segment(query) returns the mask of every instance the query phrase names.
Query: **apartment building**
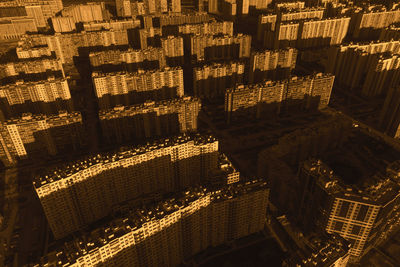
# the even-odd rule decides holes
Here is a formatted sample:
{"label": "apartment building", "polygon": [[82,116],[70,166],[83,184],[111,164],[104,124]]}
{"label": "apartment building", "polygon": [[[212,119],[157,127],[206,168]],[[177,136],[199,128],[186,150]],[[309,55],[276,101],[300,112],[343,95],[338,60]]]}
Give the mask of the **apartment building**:
{"label": "apartment building", "polygon": [[59,110],[73,111],[73,106],[67,78],[59,78],[49,77],[47,80],[35,82],[31,82],[17,81],[17,83],[0,86],[0,98],[3,103],[1,109],[4,115],[5,113],[8,118],[13,117],[17,117],[27,112],[33,112],[39,114],[51,114],[58,113]]}
{"label": "apartment building", "polygon": [[116,49],[111,49],[103,51],[95,52],[91,52],[89,55],[90,62],[92,67],[96,70],[100,70],[104,72],[108,72],[107,70],[119,66],[121,70],[124,70],[130,72],[136,71],[140,69],[162,69],[166,67],[166,58],[165,53],[163,48],[157,48],[150,47],[146,49],[132,49],[130,48],[126,50]]}
{"label": "apartment building", "polygon": [[197,61],[224,60],[230,60],[246,58],[250,58],[251,40],[251,36],[249,35],[237,34],[239,35],[231,36],[226,35],[224,36],[202,35],[195,35],[191,37],[191,52],[192,60]]}
{"label": "apartment building", "polygon": [[142,196],[149,197],[183,189],[207,180],[209,171],[220,169],[218,165],[218,141],[210,136],[203,136],[198,135],[183,135],[151,142],[147,145],[123,149],[119,152],[93,156],[65,166],[60,166],[41,175],[35,183],[35,189],[42,204],[50,226],[56,238],[63,237],[82,228],[87,225],[109,214],[115,206],[129,200],[133,200]]}
{"label": "apartment building", "polygon": [[273,82],[269,81],[257,84],[247,85],[239,85],[234,88],[227,90],[225,96],[225,110],[228,122],[230,122],[233,116],[253,116],[260,118],[263,116],[275,116],[283,112],[287,112],[291,113],[303,110],[309,110],[322,109],[328,105],[334,80],[334,76],[330,74],[324,74],[320,73],[315,75],[302,77],[292,77],[291,79]]}
{"label": "apartment building", "polygon": [[183,76],[183,71],[181,67],[170,68],[169,67],[159,70],[140,70],[137,72],[126,72],[106,73],[94,72],[92,76],[95,92],[99,102],[99,109],[106,109],[114,107],[120,104],[123,105],[128,105],[145,102],[147,100],[162,100],[177,97],[181,97],[184,95]]}
{"label": "apartment building", "polygon": [[250,60],[249,81],[251,83],[258,83],[268,79],[277,79],[279,80],[287,78],[290,74],[291,70],[295,68],[297,57],[298,51],[293,48],[286,48],[288,49],[274,50],[266,50],[258,52],[252,52]]}
{"label": "apartment building", "polygon": [[[400,196],[398,192],[399,188],[398,182],[387,175],[376,174],[373,178],[374,182],[365,188],[354,188],[346,183],[339,177],[334,174],[334,171],[321,161],[312,159],[305,162],[301,167],[299,173],[300,180],[304,188],[300,211],[301,215],[306,221],[315,220],[316,224],[324,228],[329,233],[337,233],[349,241],[351,245],[349,253],[351,262],[356,262],[373,246],[383,241],[387,235],[383,230],[396,223],[396,218],[400,213],[399,209],[400,205]],[[315,204],[316,202],[321,208],[316,209]],[[313,188],[314,193],[309,190]],[[389,219],[393,217],[394,221]]]}
{"label": "apartment building", "polygon": [[197,118],[201,105],[199,99],[188,97],[178,99],[168,100],[157,102],[144,102],[146,103],[130,106],[119,106],[109,110],[101,110],[99,114],[100,123],[104,140],[108,144],[119,144],[137,142],[157,137],[168,136],[189,132],[195,132],[197,129]]}
{"label": "apartment building", "polygon": [[[52,254],[56,257],[45,257],[40,265],[53,264],[53,260],[66,266],[76,266],[82,264],[93,266],[100,264],[108,265],[117,262],[132,266],[142,266],[177,265],[209,247],[213,247],[238,238],[254,233],[263,229],[266,216],[266,206],[268,202],[268,190],[264,181],[255,180],[244,184],[233,185],[217,188],[220,190],[209,190],[203,187],[197,187],[189,190],[184,193],[175,194],[174,198],[165,200],[154,206],[131,211],[123,217],[117,218],[94,231],[92,235],[85,234],[70,242],[66,243]],[[104,242],[97,242],[104,235]]]}
{"label": "apartment building", "polygon": [[60,111],[58,115],[34,115],[26,113],[19,117],[2,122],[0,132],[3,140],[2,144],[2,151],[8,151],[1,155],[1,160],[5,162],[15,162],[21,159],[29,158],[34,159],[49,155],[54,155],[68,151],[81,149],[86,144],[81,114],[77,112],[68,113],[64,111]]}
{"label": "apartment building", "polygon": [[209,99],[209,100],[217,98],[224,97],[226,89],[230,88],[235,87],[236,84],[243,84],[245,79],[245,63],[238,61],[232,61],[224,63],[215,63],[209,64],[199,67],[193,68],[193,87],[194,95],[201,98]]}

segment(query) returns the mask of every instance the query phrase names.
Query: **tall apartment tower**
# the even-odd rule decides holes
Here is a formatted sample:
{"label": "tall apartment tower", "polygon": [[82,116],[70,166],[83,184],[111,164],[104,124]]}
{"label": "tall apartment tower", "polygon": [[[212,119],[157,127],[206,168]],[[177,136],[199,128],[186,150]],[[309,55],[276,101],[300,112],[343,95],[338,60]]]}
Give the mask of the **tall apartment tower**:
{"label": "tall apartment tower", "polygon": [[146,0],[144,1],[147,14],[158,14],[168,12],[168,1],[166,0]]}
{"label": "tall apartment tower", "polygon": [[50,57],[42,56],[44,57],[32,58],[17,61],[0,64],[0,75],[2,78],[11,77],[17,77],[22,79],[26,76],[37,76],[39,75],[47,78],[48,74],[58,77],[65,77],[64,70],[62,64],[58,59]]}
{"label": "tall apartment tower", "polygon": [[233,22],[229,21],[224,21],[220,22],[214,21],[209,21],[211,22],[206,22],[193,24],[189,24],[179,25],[178,28],[178,32],[185,35],[194,34],[207,34],[216,35],[221,34],[226,35],[233,36]]}
{"label": "tall apartment tower", "polygon": [[67,79],[65,78],[58,78],[50,77],[47,81],[30,82],[18,81],[14,84],[8,84],[0,87],[0,101],[2,101],[2,105],[1,110],[8,118],[22,115],[22,113],[31,112],[39,114],[46,114],[48,115],[56,113],[60,110],[73,111],[73,105]]}
{"label": "tall apartment tower", "polygon": [[266,15],[261,15],[258,17],[257,32],[257,40],[258,42],[263,44],[267,34],[275,31],[275,29],[277,21],[277,15],[275,14],[264,14]]}
{"label": "tall apartment tower", "polygon": [[[123,217],[115,219],[104,224],[90,234],[79,234],[79,237],[67,243],[50,254],[56,257],[46,257],[39,265],[52,265],[56,264],[71,265],[78,263],[87,266],[108,265],[118,262],[122,262],[130,266],[176,266],[204,250],[259,231],[263,229],[266,217],[266,207],[268,203],[268,190],[264,181],[256,180],[249,183],[219,187],[213,190],[202,187],[197,187],[175,195],[173,199],[169,198],[152,206],[148,205],[142,209],[128,211]],[[102,243],[99,237],[105,237]],[[85,244],[85,250],[82,248],[81,244]],[[94,242],[85,241],[90,240]]]}
{"label": "tall apartment tower", "polygon": [[185,135],[156,141],[144,146],[126,149],[116,153],[102,154],[82,160],[65,167],[50,171],[39,177],[35,184],[35,189],[42,204],[50,226],[56,238],[63,237],[99,219],[109,215],[115,205],[144,196],[154,199],[155,195],[159,195],[184,189],[207,180],[209,173],[218,169],[218,141],[209,136],[193,135]]}
{"label": "tall apartment tower", "polygon": [[129,0],[115,0],[115,4],[117,16],[120,17],[131,17],[132,15],[131,5],[131,1]]}
{"label": "tall apartment tower", "polygon": [[391,41],[387,42],[382,42],[362,44],[356,43],[329,48],[326,71],[335,74],[337,85],[341,86],[345,86],[351,90],[360,89],[364,95],[370,97],[385,94],[390,87],[396,84],[398,77],[399,60],[396,54],[400,53],[400,41]]}
{"label": "tall apartment tower", "polygon": [[396,10],[390,10],[377,12],[372,10],[368,12],[360,12],[353,14],[352,19],[353,23],[352,28],[352,32],[353,38],[362,40],[364,39],[368,40],[372,39],[376,39],[379,37],[380,29],[386,28],[391,24],[400,22],[400,10],[398,9]]}
{"label": "tall apartment tower", "polygon": [[167,63],[168,66],[182,66],[184,62],[184,45],[183,38],[179,36],[169,36],[165,38],[161,38],[161,47],[163,48]]}
{"label": "tall apartment tower", "polygon": [[250,61],[249,82],[252,83],[258,83],[264,80],[268,79],[281,80],[289,77],[290,73],[295,67],[298,53],[296,49],[292,48],[286,48],[288,49],[276,50],[267,50],[260,52],[252,52]]}
{"label": "tall apartment tower", "polygon": [[121,71],[125,71],[132,72],[137,71],[140,69],[162,69],[166,67],[166,59],[164,49],[160,48],[150,47],[146,49],[134,49],[122,50],[116,49],[97,52],[93,52],[89,54],[89,58],[91,65],[95,71],[99,70],[103,72],[111,72],[117,69]]}
{"label": "tall apartment tower", "polygon": [[39,156],[56,155],[56,154],[72,150],[80,150],[85,144],[85,137],[83,133],[83,127],[81,114],[77,112],[68,113],[60,110],[59,115],[53,115],[49,116],[39,115],[25,114],[18,118],[5,121],[1,125],[0,133],[3,140],[1,149],[5,151],[6,158],[1,159],[6,162],[12,159],[15,163],[18,159],[35,158]]}
{"label": "tall apartment tower", "polygon": [[236,84],[243,84],[245,79],[245,63],[238,61],[230,61],[232,62],[220,63],[214,63],[209,65],[205,65],[201,67],[197,67],[193,68],[193,85],[194,95],[201,98],[209,99],[209,100],[217,98],[224,97],[226,89],[235,87]]}
{"label": "tall apartment tower", "polygon": [[62,63],[73,63],[73,58],[79,56],[79,49],[83,49],[88,47],[101,46],[107,47],[114,45],[129,45],[127,29],[122,30],[118,30],[110,29],[111,30],[92,31],[76,33],[70,33],[60,34],[60,33],[50,36],[42,36],[51,51],[54,51],[57,56]]}
{"label": "tall apartment tower", "polygon": [[398,206],[400,202],[399,186],[397,182],[398,176],[392,178],[390,172],[392,166],[388,166],[388,170],[386,174],[382,176],[378,174],[374,177],[375,183],[364,188],[355,188],[343,182],[341,178],[335,176],[334,171],[325,164],[319,160],[308,160],[300,167],[299,176],[300,181],[303,187],[302,194],[301,206],[299,210],[299,216],[307,227],[320,227],[324,229],[329,233],[337,233],[350,242],[351,246],[349,253],[351,262],[357,262],[367,251],[387,238],[387,229],[392,228],[396,222],[396,217],[400,214]]}
{"label": "tall apartment tower", "polygon": [[160,102],[148,102],[141,104],[125,107],[121,106],[110,110],[102,110],[99,115],[104,141],[109,144],[120,143],[118,144],[138,142],[155,137],[169,136],[189,132],[195,132],[197,129],[197,118],[201,105],[199,99],[193,99],[189,97],[164,101]]}
{"label": "tall apartment tower", "polygon": [[398,87],[393,87],[389,89],[389,90],[379,117],[379,126],[383,132],[392,137],[396,138],[400,138],[400,122],[399,118],[400,110],[400,91]]}
{"label": "tall apartment tower", "polygon": [[324,74],[320,73],[315,75],[302,77],[292,77],[291,79],[274,82],[268,81],[259,84],[241,85],[228,89],[225,94],[225,110],[228,122],[230,122],[233,116],[253,116],[260,118],[267,116],[275,116],[283,112],[292,113],[307,110],[315,110],[325,108],[329,103],[330,97],[334,80],[334,76],[330,74]]}
{"label": "tall apartment tower", "polygon": [[192,60],[197,61],[224,60],[230,60],[248,58],[250,57],[251,41],[251,36],[249,35],[237,34],[239,35],[231,36],[195,35],[191,37],[191,52]]}
{"label": "tall apartment tower", "polygon": [[176,67],[174,68],[167,68],[160,70],[143,71],[143,70],[131,73],[127,72],[107,73],[107,74],[96,72],[92,74],[92,76],[95,92],[99,102],[99,109],[108,109],[120,105],[130,105],[138,103],[142,103],[148,100],[162,100],[177,97],[181,97],[184,95],[183,76],[183,72],[182,68]]}
{"label": "tall apartment tower", "polygon": [[17,3],[22,6],[40,6],[42,10],[43,15],[46,20],[54,15],[63,9],[63,5],[62,0],[50,0],[46,1],[32,0],[18,0]]}

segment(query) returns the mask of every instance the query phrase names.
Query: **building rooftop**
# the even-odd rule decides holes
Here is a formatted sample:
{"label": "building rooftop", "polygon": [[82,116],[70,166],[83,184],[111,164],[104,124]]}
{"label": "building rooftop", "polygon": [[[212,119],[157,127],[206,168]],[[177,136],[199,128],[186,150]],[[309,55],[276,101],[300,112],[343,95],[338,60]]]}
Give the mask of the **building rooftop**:
{"label": "building rooftop", "polygon": [[135,72],[122,71],[116,72],[105,73],[103,72],[93,72],[92,75],[93,78],[106,77],[111,76],[124,75],[128,75],[133,76],[141,74],[149,74],[162,72],[171,71],[182,70],[182,68],[180,67],[166,67],[162,69],[143,70],[139,70]]}
{"label": "building rooftop", "polygon": [[[353,185],[348,183],[339,176],[337,176],[331,168],[320,160],[315,159],[311,159],[306,161],[303,166],[312,173],[317,180],[317,184],[329,194],[336,194],[341,195],[344,197],[361,199],[365,202],[378,205],[383,205],[390,201],[399,194],[400,187],[399,184],[392,180],[389,174],[384,175],[379,173],[374,175],[359,185]],[[400,164],[399,160],[396,164]]]}
{"label": "building rooftop", "polygon": [[59,82],[63,82],[68,80],[68,78],[65,78],[50,76],[46,79],[48,80],[32,81],[28,81],[20,80],[14,81],[16,82],[12,84],[0,85],[0,90],[5,89],[14,89],[14,88],[22,85],[27,86],[39,84],[46,84]]}
{"label": "building rooftop", "polygon": [[125,106],[119,105],[113,108],[109,109],[104,109],[99,111],[99,115],[100,119],[107,119],[110,115],[115,114],[128,113],[126,114],[133,113],[142,113],[147,109],[151,108],[152,109],[162,107],[177,105],[186,103],[195,102],[199,102],[200,104],[200,99],[195,97],[185,96],[187,97],[158,101],[147,101],[144,103],[137,104],[135,105]]}
{"label": "building rooftop", "polygon": [[261,180],[252,180],[254,181],[225,186],[212,190],[201,186],[188,189],[187,191],[174,194],[170,199],[160,202],[155,205],[148,206],[138,209],[129,211],[125,214],[108,222],[89,233],[82,234],[77,238],[66,242],[59,248],[42,259],[42,264],[47,263],[55,263],[56,265],[63,266],[74,263],[77,259],[95,249],[101,247],[130,232],[140,229],[145,223],[161,219],[166,216],[182,209],[188,206],[193,202],[203,197],[209,197],[211,202],[227,200],[253,191],[258,191],[266,188],[266,182]]}
{"label": "building rooftop", "polygon": [[277,219],[289,238],[292,244],[293,250],[288,258],[286,258],[284,266],[302,266],[306,267],[317,266],[333,266],[336,261],[347,255],[350,247],[348,242],[337,234],[315,233],[307,236],[303,236],[298,229],[297,229],[290,224],[285,215],[277,218]]}
{"label": "building rooftop", "polygon": [[45,185],[70,176],[97,164],[104,164],[118,161],[120,160],[163,148],[193,141],[195,145],[199,145],[216,142],[217,141],[212,135],[204,135],[196,133],[197,134],[184,134],[171,138],[166,138],[148,143],[144,145],[133,147],[124,147],[117,151],[89,156],[76,161],[60,165],[50,169],[45,170],[43,173],[35,177],[34,185],[37,189]]}
{"label": "building rooftop", "polygon": [[68,112],[64,110],[60,110],[58,115],[56,114],[49,115],[41,114],[24,113],[21,117],[16,118],[12,118],[1,123],[4,125],[19,124],[30,122],[33,122],[43,120],[50,120],[59,119],[63,117],[71,118],[72,117],[77,117],[81,118],[81,114],[79,111],[69,112]]}

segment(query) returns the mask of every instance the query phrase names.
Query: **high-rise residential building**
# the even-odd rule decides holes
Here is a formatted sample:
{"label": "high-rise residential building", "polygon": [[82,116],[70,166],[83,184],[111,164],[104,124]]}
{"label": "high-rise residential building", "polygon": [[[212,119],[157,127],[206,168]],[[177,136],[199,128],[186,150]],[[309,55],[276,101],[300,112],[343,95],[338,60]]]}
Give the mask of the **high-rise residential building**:
{"label": "high-rise residential building", "polygon": [[[367,96],[371,96],[385,94],[390,87],[395,84],[398,79],[398,59],[395,55],[400,52],[400,41],[383,42],[362,44],[351,44],[328,48],[328,58],[326,66],[326,71],[333,74],[337,77],[336,81],[336,85],[340,86],[344,86],[349,90],[362,89],[362,93]],[[386,54],[392,54],[388,57]]]}
{"label": "high-rise residential building", "polygon": [[263,83],[250,85],[239,85],[226,91],[225,98],[225,110],[228,122],[230,122],[233,116],[247,115],[249,114],[258,118],[265,116],[275,116],[282,112],[288,112],[290,113],[302,110],[310,110],[321,109],[325,107],[329,104],[330,97],[334,80],[334,76],[330,74],[324,74],[320,73],[315,75],[302,77],[292,77],[292,79],[275,82],[268,81]]}
{"label": "high-rise residential building", "polygon": [[73,111],[73,106],[67,78],[59,78],[49,77],[48,80],[33,82],[18,81],[14,84],[9,84],[0,86],[0,97],[2,104],[1,110],[6,117],[16,117],[28,112],[33,112],[39,114],[51,114],[58,113],[59,110]]}
{"label": "high-rise residential building", "polygon": [[67,33],[63,34],[57,33],[51,36],[41,36],[52,52],[53,50],[62,63],[73,63],[73,58],[79,56],[80,49],[91,47],[106,47],[114,45],[129,45],[127,30],[114,30],[110,30],[94,31],[87,32],[73,33]]}
{"label": "high-rise residential building", "polygon": [[63,33],[76,31],[76,23],[73,17],[62,16],[58,16],[56,17],[52,17],[51,19],[53,30],[56,32],[63,32]]}
{"label": "high-rise residential building", "polygon": [[225,21],[219,22],[215,21],[211,21],[209,22],[205,22],[193,24],[189,24],[179,25],[178,28],[178,33],[186,35],[195,34],[216,35],[221,34],[226,35],[233,36],[233,22],[229,21]]}
{"label": "high-rise residential building", "polygon": [[[158,27],[162,27],[172,25],[194,24],[206,22],[214,20],[207,12],[195,12],[193,13],[169,13],[165,14],[149,15],[143,16],[144,28]],[[156,22],[157,20],[157,26],[153,25],[153,21]]]}
{"label": "high-rise residential building", "polygon": [[392,24],[400,22],[400,9],[395,10],[373,10],[357,12],[352,15],[352,23],[351,32],[353,38],[361,40],[373,40],[379,38],[380,30],[387,27]]}
{"label": "high-rise residential building", "polygon": [[0,64],[0,77],[17,77],[33,75],[40,75],[47,76],[47,74],[54,75],[58,77],[65,77],[64,71],[61,61],[53,57],[43,56],[45,57],[22,59],[17,61],[5,63]]}
{"label": "high-rise residential building", "polygon": [[388,135],[395,138],[400,138],[400,122],[399,118],[400,110],[399,111],[400,103],[400,93],[398,87],[391,87],[388,91],[384,104],[381,111],[378,124],[381,130]]}
{"label": "high-rise residential building", "polygon": [[16,52],[18,59],[29,59],[45,57],[51,57],[53,54],[48,47],[44,46],[32,46],[29,44],[22,41],[23,42],[19,42],[18,46],[16,48]]}
{"label": "high-rise residential building", "polygon": [[0,40],[14,39],[18,39],[28,32],[37,32],[38,30],[34,19],[33,18],[25,17],[15,17],[17,18],[13,18],[5,20],[2,17],[0,20]]}
{"label": "high-rise residential building", "polygon": [[[329,233],[337,233],[349,241],[351,245],[349,253],[351,262],[356,262],[370,249],[385,240],[392,231],[393,227],[399,224],[400,208],[400,199],[398,177],[398,162],[393,163],[397,166],[396,172],[392,172],[391,164],[389,165],[386,173],[371,175],[370,182],[358,187],[350,184],[342,178],[335,175],[335,171],[330,168],[320,160],[308,160],[300,167],[299,176],[303,189],[299,213],[305,224],[309,227],[316,225],[324,229]],[[352,177],[356,180],[363,177]],[[317,202],[318,207],[314,207]]]}
{"label": "high-rise residential building", "polygon": [[61,11],[61,15],[64,17],[69,17],[74,19],[75,23],[83,22],[100,21],[106,20],[111,18],[106,16],[105,8],[105,4],[106,3],[103,2],[99,3],[95,3],[81,4],[69,6],[65,8]]}
{"label": "high-rise residential building", "polygon": [[281,22],[288,21],[292,21],[310,19],[322,19],[324,16],[325,9],[317,7],[317,8],[294,9],[279,9],[278,14],[278,18]]}
{"label": "high-rise residential building", "polygon": [[[145,3],[142,1],[133,1],[135,2],[131,2],[131,15],[134,16],[144,16],[146,14],[146,10]],[[126,2],[123,3],[126,5]],[[128,10],[127,12],[129,12]]]}
{"label": "high-rise residential building", "polygon": [[340,18],[316,19],[293,21],[288,21],[282,22],[276,25],[276,31],[265,31],[262,42],[264,47],[273,48],[275,49],[289,47],[303,48],[320,47],[341,44],[348,30],[350,18],[346,17]]}
{"label": "high-rise residential building", "polygon": [[[263,151],[259,156],[259,176],[270,181],[271,192],[276,189],[275,194],[271,194],[271,201],[274,205],[285,206],[291,201],[292,207],[288,214],[302,226],[305,235],[320,230],[326,231],[330,234],[338,234],[350,242],[350,262],[356,262],[371,249],[378,247],[400,227],[400,190],[399,176],[400,164],[398,159],[400,154],[398,144],[390,138],[385,138],[382,134],[356,122],[340,113],[328,110],[327,114],[334,115],[318,123],[313,123],[306,128],[297,130],[279,139],[278,144]],[[290,172],[290,179],[284,178]]]}
{"label": "high-rise residential building", "polygon": [[303,21],[301,24],[301,31],[297,45],[298,48],[306,48],[322,46],[329,46],[341,44],[343,40],[346,36],[348,31],[350,21],[350,17],[343,17],[341,18],[334,18],[317,20]]}
{"label": "high-rise residential building", "polygon": [[191,38],[191,50],[192,60],[196,61],[223,60],[230,60],[235,59],[250,58],[251,40],[251,36],[249,35],[237,34],[239,35],[231,36],[226,35],[224,36],[202,35],[193,35]]}
{"label": "high-rise residential building", "polygon": [[288,49],[276,50],[267,50],[259,52],[254,52],[251,54],[249,76],[249,83],[257,83],[267,79],[275,79],[281,80],[287,78],[295,67],[298,53],[296,49],[292,48],[286,48]]}
{"label": "high-rise residential building", "polygon": [[160,42],[161,43],[160,39],[162,35],[162,28],[156,28],[152,27],[150,28],[139,29],[136,35],[135,36],[135,40],[134,42],[136,47],[137,47],[139,43],[141,49],[145,49],[151,46],[155,47],[159,47],[161,46]]}
{"label": "high-rise residential building", "polygon": [[148,14],[146,12],[146,8],[145,3],[141,1],[121,0],[115,0],[117,16],[120,17],[129,17],[131,18],[135,16]]}
{"label": "high-rise residential building", "polygon": [[397,86],[400,82],[400,55],[383,53],[385,54],[373,54],[371,58],[373,60],[367,68],[366,66],[366,77],[362,85],[362,89],[361,94],[367,97],[373,97],[377,96],[386,95],[390,87]]}
{"label": "high-rise residential building", "polygon": [[[27,113],[18,118],[11,119],[1,123],[0,134],[3,140],[2,145],[2,151],[8,151],[1,155],[3,162],[15,162],[19,159],[31,158],[35,159],[40,156],[53,155],[72,150],[79,150],[85,143],[85,137],[83,133],[83,127],[81,114],[77,112],[68,113],[64,111],[60,111],[59,115],[34,115]],[[4,158],[5,154],[8,157]]]}
{"label": "high-rise residential building", "polygon": [[34,0],[16,0],[17,4],[21,6],[40,6],[42,10],[44,18],[47,20],[49,18],[53,16],[57,13],[63,9],[63,5],[62,0],[48,0],[44,1]]}
{"label": "high-rise residential building", "polygon": [[[301,198],[299,192],[300,184],[297,177],[297,167],[299,163],[319,155],[324,155],[341,147],[343,147],[352,129],[352,121],[344,119],[342,115],[337,113],[332,114],[328,112],[324,113],[326,116],[322,121],[313,121],[304,128],[295,130],[280,137],[276,144],[265,149],[258,154],[258,160],[257,167],[258,169],[257,176],[268,180],[269,189],[271,189],[270,200],[279,210],[287,214],[292,218],[293,215],[298,216],[299,205]],[[293,170],[290,166],[296,166]]]}
{"label": "high-rise residential building", "polygon": [[181,4],[181,0],[170,0],[168,4],[168,10],[172,12],[180,13],[182,9]]}
{"label": "high-rise residential building", "polygon": [[209,99],[209,100],[221,97],[224,97],[226,89],[235,87],[236,84],[243,84],[245,76],[245,63],[238,61],[230,61],[232,62],[220,63],[213,63],[211,64],[193,68],[193,91],[195,96],[202,98]]}
{"label": "high-rise residential building", "polygon": [[176,193],[173,199],[168,199],[160,202],[155,205],[136,210],[131,210],[121,218],[116,218],[89,234],[84,234],[60,247],[49,255],[56,256],[43,258],[39,265],[62,264],[66,266],[72,266],[76,264],[83,264],[87,266],[108,265],[119,262],[131,266],[176,266],[209,247],[214,247],[233,240],[261,231],[264,227],[268,202],[268,190],[264,181],[260,180],[256,180],[243,184],[224,186],[211,190],[204,187],[198,187],[188,190],[184,193]]}
{"label": "high-rise residential building", "polygon": [[169,36],[165,38],[161,38],[161,47],[163,48],[166,59],[167,65],[170,66],[182,66],[184,62],[184,45],[183,38],[179,36]]}
{"label": "high-rise residential building", "polygon": [[276,29],[275,32],[265,31],[264,38],[262,41],[263,47],[271,49],[275,49],[289,47],[296,47],[297,41],[301,30],[300,23],[302,23],[298,21],[292,22],[294,21],[285,21],[287,22],[282,22],[276,25]]}
{"label": "high-rise residential building", "polygon": [[305,2],[301,1],[279,1],[275,3],[275,7],[277,10],[282,9],[290,10],[291,9],[296,10],[301,10],[305,8]]}
{"label": "high-rise residential building", "polygon": [[131,19],[112,20],[96,21],[83,23],[83,30],[86,31],[99,31],[104,29],[107,30],[126,30],[130,29],[139,28],[141,24],[139,19],[135,19],[133,18]]}
{"label": "high-rise residential building", "polygon": [[[155,141],[143,146],[123,149],[116,153],[102,154],[83,159],[77,162],[55,168],[38,177],[35,183],[35,189],[41,202],[50,226],[56,238],[63,237],[84,227],[93,222],[110,214],[115,206],[124,202],[145,196],[154,198],[159,195],[186,188],[207,181],[209,174],[220,168],[218,152],[218,142],[212,136],[196,135],[186,135]],[[234,170],[226,169],[229,173]]]}
{"label": "high-rise residential building", "polygon": [[129,0],[115,0],[116,13],[118,17],[132,17],[132,12],[131,1]]}
{"label": "high-rise residential building", "polygon": [[251,1],[247,0],[236,0],[237,8],[237,14],[240,15],[247,15],[249,12],[249,2]]}
{"label": "high-rise residential building", "polygon": [[219,1],[217,0],[209,0],[208,3],[208,13],[214,14],[218,14],[219,12]]}
{"label": "high-rise residential building", "polygon": [[130,72],[137,71],[140,69],[162,69],[166,67],[166,60],[165,53],[163,48],[158,48],[150,47],[146,49],[132,49],[130,48],[126,50],[116,49],[112,49],[104,51],[90,53],[89,57],[91,65],[95,70],[100,70],[103,72],[110,72],[109,70],[117,69],[126,71]]}
{"label": "high-rise residential building", "polygon": [[277,15],[275,14],[266,14],[264,15],[259,15],[258,19],[257,30],[257,41],[261,43],[263,43],[265,38],[265,36],[267,33],[275,31],[275,29],[277,21]]}
{"label": "high-rise residential building", "polygon": [[100,110],[99,115],[100,123],[103,135],[104,142],[108,144],[118,144],[138,142],[148,139],[158,137],[175,135],[180,133],[193,132],[197,131],[197,117],[200,110],[201,104],[197,98],[186,97],[185,98],[175,99],[158,102],[144,102],[146,103],[130,106],[119,106],[109,110]]}
{"label": "high-rise residential building", "polygon": [[146,14],[158,14],[168,12],[168,0],[145,0],[144,2],[146,10]]}
{"label": "high-rise residential building", "polygon": [[25,10],[28,17],[34,18],[35,22],[37,27],[40,28],[46,27],[47,22],[46,21],[45,17],[43,16],[43,12],[41,6],[39,5],[35,5],[37,6],[25,6]]}
{"label": "high-rise residential building", "polygon": [[9,1],[5,1],[1,3],[0,7],[6,7],[14,9],[18,8],[25,9],[26,13],[31,17],[35,18],[38,23],[38,27],[43,27],[42,23],[57,13],[63,9],[63,5],[62,0],[50,0],[46,1],[32,0],[13,0]]}
{"label": "high-rise residential building", "polygon": [[380,30],[379,40],[382,41],[400,40],[400,25],[398,22],[397,24],[393,24]]}
{"label": "high-rise residential building", "polygon": [[95,92],[99,102],[100,109],[106,109],[114,107],[117,105],[130,105],[138,103],[142,103],[149,99],[156,100],[162,100],[177,97],[181,97],[184,95],[183,74],[182,68],[177,67],[173,68],[167,68],[159,70],[152,70],[146,71],[140,70],[137,72],[130,72],[104,73],[94,72],[92,76]]}

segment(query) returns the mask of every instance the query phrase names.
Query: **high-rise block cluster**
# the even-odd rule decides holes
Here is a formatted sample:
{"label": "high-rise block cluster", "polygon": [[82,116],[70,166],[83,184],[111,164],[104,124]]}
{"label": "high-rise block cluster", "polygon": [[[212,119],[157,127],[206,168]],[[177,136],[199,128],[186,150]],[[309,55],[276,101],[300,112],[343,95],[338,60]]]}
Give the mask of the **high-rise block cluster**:
{"label": "high-rise block cluster", "polygon": [[256,180],[245,184],[238,184],[220,188],[212,191],[202,187],[191,189],[182,194],[178,194],[172,199],[167,199],[154,206],[150,206],[116,219],[102,227],[97,229],[90,235],[81,236],[67,243],[54,252],[55,258],[48,257],[40,264],[51,264],[55,263],[67,266],[83,265],[88,266],[103,266],[121,264],[129,266],[176,266],[182,262],[209,247],[215,247],[223,243],[263,230],[266,216],[266,206],[268,202],[268,190],[265,182]]}
{"label": "high-rise block cluster", "polygon": [[171,139],[167,139],[115,153],[94,156],[63,167],[58,168],[39,177],[35,185],[35,189],[38,195],[52,230],[56,238],[60,238],[80,229],[97,220],[109,214],[114,206],[145,195],[165,193],[180,190],[195,184],[199,184],[206,181],[209,172],[218,169],[218,141],[210,136],[180,136]]}

